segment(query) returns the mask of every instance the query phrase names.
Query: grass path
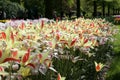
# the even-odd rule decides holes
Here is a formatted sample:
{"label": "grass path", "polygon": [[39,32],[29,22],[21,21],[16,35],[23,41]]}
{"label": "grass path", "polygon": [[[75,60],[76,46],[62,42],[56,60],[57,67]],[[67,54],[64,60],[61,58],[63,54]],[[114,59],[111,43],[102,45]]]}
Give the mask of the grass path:
{"label": "grass path", "polygon": [[[114,36],[115,40],[113,43],[114,51],[115,52],[114,55],[113,59],[110,70],[109,71],[107,75],[107,80],[120,80],[120,31]],[[117,25],[118,29],[120,29],[120,25]]]}

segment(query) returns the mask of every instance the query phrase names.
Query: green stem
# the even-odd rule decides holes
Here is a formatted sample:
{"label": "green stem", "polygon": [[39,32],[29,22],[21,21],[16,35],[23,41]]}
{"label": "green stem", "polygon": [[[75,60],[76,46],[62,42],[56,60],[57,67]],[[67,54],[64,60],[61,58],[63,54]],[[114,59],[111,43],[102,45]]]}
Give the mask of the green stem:
{"label": "green stem", "polygon": [[11,78],[12,72],[12,68],[13,62],[10,62],[9,72],[10,78],[10,80],[13,80]]}
{"label": "green stem", "polygon": [[99,73],[95,72],[94,80],[97,80],[97,74]]}

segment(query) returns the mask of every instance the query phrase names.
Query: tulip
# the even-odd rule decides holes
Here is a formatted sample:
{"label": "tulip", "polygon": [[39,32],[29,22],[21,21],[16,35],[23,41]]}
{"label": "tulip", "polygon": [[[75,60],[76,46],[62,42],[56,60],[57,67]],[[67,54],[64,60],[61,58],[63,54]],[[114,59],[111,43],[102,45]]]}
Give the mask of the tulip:
{"label": "tulip", "polygon": [[101,63],[94,62],[95,64],[95,68],[97,72],[101,71],[101,69],[105,66]]}

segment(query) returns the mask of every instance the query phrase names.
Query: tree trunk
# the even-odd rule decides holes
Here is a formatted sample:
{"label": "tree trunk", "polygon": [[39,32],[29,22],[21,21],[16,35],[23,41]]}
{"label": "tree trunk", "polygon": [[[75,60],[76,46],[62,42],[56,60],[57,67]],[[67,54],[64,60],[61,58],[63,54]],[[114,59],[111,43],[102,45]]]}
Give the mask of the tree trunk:
{"label": "tree trunk", "polygon": [[112,10],[113,12],[113,16],[115,14],[115,10],[113,6]]}
{"label": "tree trunk", "polygon": [[110,5],[108,3],[108,16],[110,16]]}
{"label": "tree trunk", "polygon": [[44,0],[45,6],[45,17],[50,19],[53,18],[53,12],[52,5],[52,1],[50,0]]}
{"label": "tree trunk", "polygon": [[119,9],[117,9],[117,15],[119,15]]}
{"label": "tree trunk", "polygon": [[102,14],[104,18],[105,16],[105,1],[102,1]]}
{"label": "tree trunk", "polygon": [[80,12],[81,14],[80,9],[80,0],[76,0],[77,10],[77,18],[81,16],[81,15]]}
{"label": "tree trunk", "polygon": [[94,0],[93,5],[94,9],[93,16],[96,17],[97,15],[97,2],[95,1]]}
{"label": "tree trunk", "polygon": [[117,9],[115,9],[115,15],[117,15]]}
{"label": "tree trunk", "polygon": [[61,7],[60,6],[61,11],[60,9],[61,13],[60,11],[60,17],[62,21],[64,13],[63,10],[63,0],[60,1]]}
{"label": "tree trunk", "polygon": [[119,8],[118,13],[120,16],[120,10]]}

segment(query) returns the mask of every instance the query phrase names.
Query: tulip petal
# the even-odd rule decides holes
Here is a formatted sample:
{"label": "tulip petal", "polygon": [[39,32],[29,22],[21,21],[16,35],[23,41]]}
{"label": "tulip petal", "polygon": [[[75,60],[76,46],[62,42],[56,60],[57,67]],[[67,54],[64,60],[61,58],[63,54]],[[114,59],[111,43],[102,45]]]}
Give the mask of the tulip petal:
{"label": "tulip petal", "polygon": [[2,32],[0,33],[3,39],[6,39],[6,33],[4,32]]}
{"label": "tulip petal", "polygon": [[29,55],[31,54],[27,53],[23,56],[22,63],[28,62],[26,61],[29,59]]}
{"label": "tulip petal", "polygon": [[14,37],[13,32],[11,32],[10,37],[13,43],[14,43]]}
{"label": "tulip petal", "polygon": [[34,68],[35,70],[35,65],[31,63],[28,63],[27,66],[30,66]]}
{"label": "tulip petal", "polygon": [[26,52],[22,59],[22,63],[26,63],[28,61],[30,54],[30,47],[27,52],[27,54]]}
{"label": "tulip petal", "polygon": [[4,69],[4,68],[0,66],[0,72],[5,70]]}
{"label": "tulip petal", "polygon": [[61,80],[61,76],[59,72],[58,75],[57,80]]}
{"label": "tulip petal", "polygon": [[0,50],[0,59],[2,56],[2,50]]}
{"label": "tulip petal", "polygon": [[3,63],[10,61],[14,61],[19,62],[21,61],[19,59],[11,58],[7,58],[5,59],[4,59]]}
{"label": "tulip petal", "polygon": [[77,40],[77,38],[74,38],[71,43],[70,46],[73,46]]}

